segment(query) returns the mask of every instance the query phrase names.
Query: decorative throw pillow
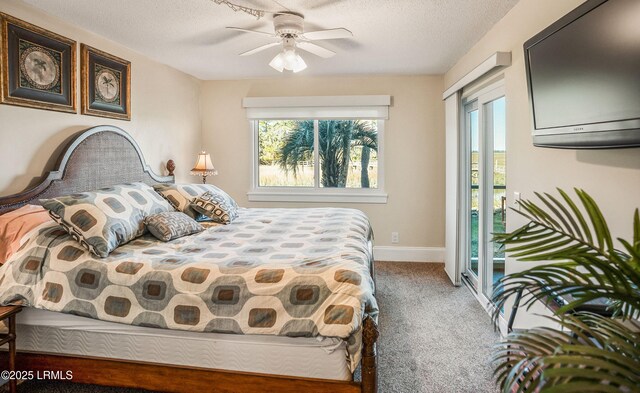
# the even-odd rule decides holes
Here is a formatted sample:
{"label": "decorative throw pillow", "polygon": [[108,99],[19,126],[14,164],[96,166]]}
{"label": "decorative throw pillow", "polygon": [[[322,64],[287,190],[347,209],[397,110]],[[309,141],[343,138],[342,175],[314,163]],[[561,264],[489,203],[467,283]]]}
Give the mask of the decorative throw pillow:
{"label": "decorative throw pillow", "polygon": [[213,221],[228,224],[238,217],[238,207],[234,200],[227,194],[220,190],[219,192],[208,191],[192,200],[191,207],[196,211],[212,219]]}
{"label": "decorative throw pillow", "polygon": [[55,225],[46,210],[40,206],[27,204],[13,211],[0,215],[0,265],[4,264],[20,247],[23,239],[27,233],[43,224],[48,222]]}
{"label": "decorative throw pillow", "polygon": [[180,211],[197,220],[202,219],[203,215],[193,209],[191,205],[193,199],[207,192],[223,194],[232,201],[233,205],[237,210],[237,205],[230,196],[216,186],[209,184],[159,184],[154,186],[155,190],[163,196],[176,210]]}
{"label": "decorative throw pillow", "polygon": [[144,223],[145,217],[154,214],[173,210],[171,206],[155,192],[153,188],[143,183],[133,183],[104,188],[95,191],[81,193],[44,200],[41,200],[43,207],[48,210],[52,218],[57,222],[82,245],[94,254],[103,258],[118,247],[144,234],[146,230]]}
{"label": "decorative throw pillow", "polygon": [[152,215],[145,218],[145,223],[149,232],[158,239],[166,242],[174,239],[203,231],[204,229],[200,224],[190,217],[181,212],[164,212]]}

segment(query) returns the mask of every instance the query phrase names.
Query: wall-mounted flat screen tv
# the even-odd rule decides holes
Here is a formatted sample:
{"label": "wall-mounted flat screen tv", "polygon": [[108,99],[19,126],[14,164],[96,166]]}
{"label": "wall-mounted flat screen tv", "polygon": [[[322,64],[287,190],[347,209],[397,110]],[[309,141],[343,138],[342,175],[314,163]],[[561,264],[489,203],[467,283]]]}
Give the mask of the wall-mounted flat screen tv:
{"label": "wall-mounted flat screen tv", "polygon": [[533,143],[537,146],[564,148],[607,148],[640,146],[640,0],[589,0],[526,42],[524,46],[530,103],[533,115]]}

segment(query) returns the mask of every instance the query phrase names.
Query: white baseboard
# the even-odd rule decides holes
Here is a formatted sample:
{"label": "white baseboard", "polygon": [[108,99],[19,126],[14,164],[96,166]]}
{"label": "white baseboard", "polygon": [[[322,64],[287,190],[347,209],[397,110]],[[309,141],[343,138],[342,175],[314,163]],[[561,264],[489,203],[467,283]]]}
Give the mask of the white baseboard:
{"label": "white baseboard", "polygon": [[443,263],[444,261],[445,247],[405,247],[383,246],[376,246],[374,249],[374,257],[376,261],[387,261],[410,262],[424,262]]}

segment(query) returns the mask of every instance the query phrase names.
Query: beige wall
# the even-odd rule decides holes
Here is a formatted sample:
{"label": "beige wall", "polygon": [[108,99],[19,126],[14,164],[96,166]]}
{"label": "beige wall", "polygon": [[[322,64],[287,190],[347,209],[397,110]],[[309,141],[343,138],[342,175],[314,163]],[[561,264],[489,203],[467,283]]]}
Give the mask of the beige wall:
{"label": "beige wall", "polygon": [[[23,190],[46,170],[51,170],[54,162],[49,162],[50,157],[69,136],[81,130],[92,126],[106,124],[118,126],[128,132],[138,141],[148,163],[159,174],[168,159],[173,158],[179,168],[190,168],[200,147],[199,80],[169,67],[155,62],[118,44],[65,23],[56,18],[14,0],[1,0],[0,11],[75,40],[78,44],[78,67],[79,63],[79,43],[84,43],[131,61],[132,65],[132,118],[130,122],[104,118],[25,108],[0,104],[0,154],[2,166],[0,173],[0,195],[9,195]],[[187,180],[187,173],[183,171],[178,173],[178,180]],[[78,68],[78,109],[79,105],[79,72]]]}
{"label": "beige wall", "polygon": [[[512,51],[513,64],[504,71],[507,106],[507,182],[509,203],[513,203],[513,192],[518,191],[526,198],[534,198],[533,191],[554,191],[555,186],[570,190],[574,187],[583,188],[596,199],[608,220],[614,235],[631,239],[632,215],[635,208],[640,206],[640,148],[587,151],[549,149],[533,147],[531,137],[531,117],[528,100],[523,52],[523,43],[528,39],[580,4],[582,0],[521,0],[511,11],[488,32],[444,77],[447,88],[495,51]],[[514,213],[509,212],[506,219],[511,230],[524,221]],[[523,269],[524,264],[508,259],[507,272]]]}
{"label": "beige wall", "polygon": [[[602,208],[616,234],[630,236],[633,209],[640,206],[640,148],[599,150],[564,150],[533,147],[531,137],[531,117],[528,100],[523,53],[523,42],[580,4],[581,0],[521,0],[511,11],[488,32],[445,76],[445,86],[449,86],[495,51],[511,51],[513,60],[511,66],[504,70],[507,105],[507,176],[509,199],[515,191],[523,192],[523,197],[531,198],[533,191],[552,191],[557,187],[568,189],[575,187],[582,188],[593,195]],[[516,214],[510,214],[511,224]]]}
{"label": "beige wall", "polygon": [[43,172],[51,169],[61,144],[73,134],[85,128],[102,124],[116,125],[128,131],[139,143],[149,164],[159,173],[167,160],[173,157],[177,166],[176,175],[179,182],[196,181],[188,173],[198,149],[202,146],[211,152],[220,175],[211,180],[228,191],[244,206],[319,206],[323,204],[248,203],[246,194],[250,187],[251,161],[251,137],[245,113],[241,106],[242,97],[253,96],[341,95],[389,94],[394,98],[385,132],[385,156],[386,190],[390,197],[387,204],[351,204],[347,206],[364,210],[370,217],[376,232],[376,245],[390,245],[390,233],[396,230],[400,235],[400,246],[425,247],[443,247],[444,205],[444,110],[440,97],[443,87],[443,76],[355,77],[308,78],[300,77],[265,80],[217,81],[202,82],[185,74],[155,62],[114,42],[70,25],[16,0],[3,0],[0,4],[0,11],[108,52],[132,62],[132,122],[10,106],[0,104],[0,157],[11,168],[0,173],[0,196],[15,193],[34,183]]}
{"label": "beige wall", "polygon": [[376,245],[390,245],[391,231],[399,231],[400,243],[396,246],[427,247],[444,247],[444,107],[441,97],[443,82],[442,76],[362,77],[337,77],[307,78],[297,77],[265,80],[211,81],[203,83],[201,106],[203,125],[203,144],[212,154],[214,164],[220,173],[212,182],[229,192],[241,205],[250,207],[323,206],[328,204],[248,203],[246,192],[251,188],[251,130],[240,100],[244,97],[350,95],[384,94],[394,96],[389,119],[385,127],[385,187],[389,196],[387,204],[345,204],[345,206],[361,209],[370,217],[376,236]]}

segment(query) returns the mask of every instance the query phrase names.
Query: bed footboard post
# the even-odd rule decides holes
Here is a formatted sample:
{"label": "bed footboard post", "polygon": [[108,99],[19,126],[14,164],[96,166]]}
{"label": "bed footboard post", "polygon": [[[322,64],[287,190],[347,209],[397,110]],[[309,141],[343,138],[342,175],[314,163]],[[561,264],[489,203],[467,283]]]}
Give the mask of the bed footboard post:
{"label": "bed footboard post", "polygon": [[362,378],[361,393],[377,393],[378,389],[377,355],[376,344],[379,335],[379,331],[376,323],[371,316],[366,316],[363,322],[363,328],[362,335],[363,339],[362,358],[362,365],[361,370]]}

